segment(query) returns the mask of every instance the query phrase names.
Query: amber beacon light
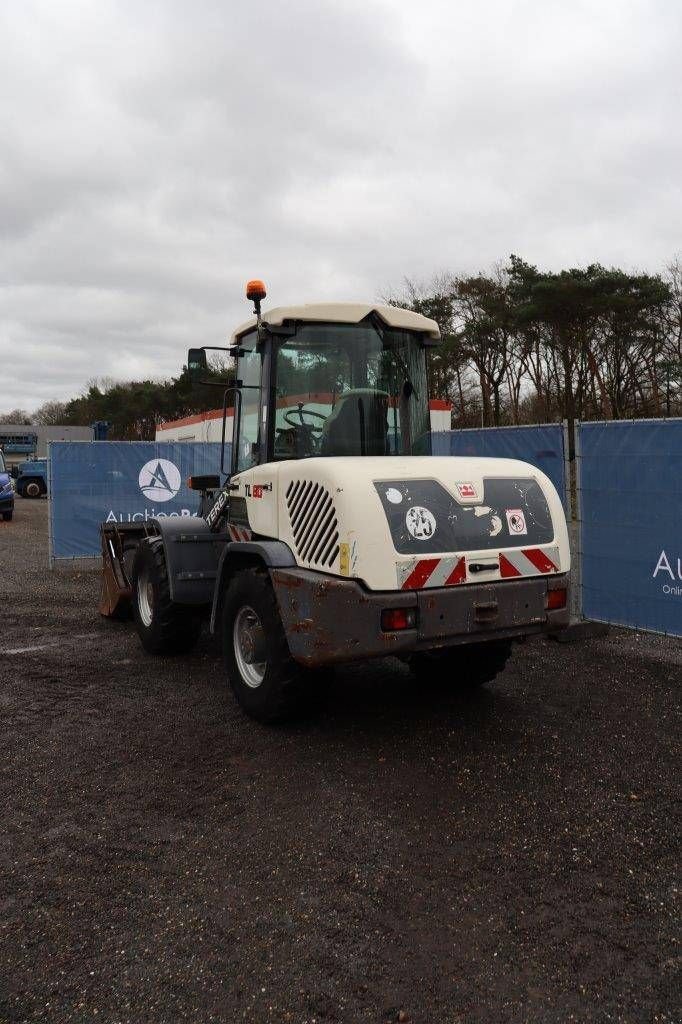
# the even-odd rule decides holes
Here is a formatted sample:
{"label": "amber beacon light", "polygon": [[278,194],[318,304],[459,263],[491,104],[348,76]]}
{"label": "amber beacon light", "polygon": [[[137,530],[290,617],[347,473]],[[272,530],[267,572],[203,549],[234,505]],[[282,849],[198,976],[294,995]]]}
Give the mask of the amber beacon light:
{"label": "amber beacon light", "polygon": [[266,296],[266,290],[264,282],[258,279],[248,281],[246,288],[246,296],[249,301],[262,301]]}

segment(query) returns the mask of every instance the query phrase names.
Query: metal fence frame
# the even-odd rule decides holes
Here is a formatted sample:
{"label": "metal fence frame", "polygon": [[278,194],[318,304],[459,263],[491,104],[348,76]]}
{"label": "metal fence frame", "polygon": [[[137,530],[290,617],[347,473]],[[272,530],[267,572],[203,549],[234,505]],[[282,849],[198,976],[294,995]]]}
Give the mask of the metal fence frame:
{"label": "metal fence frame", "polygon": [[575,502],[571,501],[573,515],[569,521],[569,533],[575,540],[575,552],[571,549],[571,559],[572,571],[571,575],[572,603],[571,611],[576,618],[584,619],[583,606],[582,539],[583,508],[582,501],[582,450],[580,432],[580,421],[575,421],[574,426],[574,465],[575,487]]}
{"label": "metal fence frame", "polygon": [[55,565],[55,559],[53,553],[53,513],[52,490],[52,460],[50,456],[50,450],[53,442],[49,440],[48,445],[47,470],[48,491],[47,495],[48,501],[48,564],[50,569],[54,569]]}

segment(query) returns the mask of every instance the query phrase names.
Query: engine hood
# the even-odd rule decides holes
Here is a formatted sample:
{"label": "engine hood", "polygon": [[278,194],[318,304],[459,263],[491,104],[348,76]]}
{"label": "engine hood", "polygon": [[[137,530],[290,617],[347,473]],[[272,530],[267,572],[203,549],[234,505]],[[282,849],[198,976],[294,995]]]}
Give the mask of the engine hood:
{"label": "engine hood", "polygon": [[360,579],[370,590],[417,589],[474,582],[479,583],[522,576],[567,573],[571,564],[565,515],[558,494],[548,477],[535,467],[517,460],[462,457],[358,458],[320,458],[263,466],[253,475],[266,473],[278,495],[278,535],[293,549],[298,563],[314,570]]}

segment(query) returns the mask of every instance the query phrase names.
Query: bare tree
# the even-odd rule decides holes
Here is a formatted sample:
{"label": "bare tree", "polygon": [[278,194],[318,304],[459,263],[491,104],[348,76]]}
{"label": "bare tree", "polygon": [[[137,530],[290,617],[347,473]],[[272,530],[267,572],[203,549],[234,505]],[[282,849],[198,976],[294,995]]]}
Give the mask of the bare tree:
{"label": "bare tree", "polygon": [[33,413],[32,421],[39,425],[55,425],[63,423],[66,415],[66,403],[54,400],[46,402]]}
{"label": "bare tree", "polygon": [[0,423],[5,424],[13,424],[30,425],[32,421],[30,415],[23,409],[16,408],[4,413],[0,413]]}

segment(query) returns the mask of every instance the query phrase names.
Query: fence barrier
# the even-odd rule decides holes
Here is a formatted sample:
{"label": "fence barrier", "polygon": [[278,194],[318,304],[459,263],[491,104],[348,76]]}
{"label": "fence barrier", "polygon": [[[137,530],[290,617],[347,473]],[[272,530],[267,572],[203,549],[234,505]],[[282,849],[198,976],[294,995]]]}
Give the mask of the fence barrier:
{"label": "fence barrier", "polygon": [[576,446],[579,531],[579,556],[582,572],[582,614],[587,618],[682,637],[682,419],[661,420],[617,421],[577,424]]}
{"label": "fence barrier", "polygon": [[518,459],[534,465],[547,475],[555,486],[565,508],[568,512],[569,490],[567,482],[566,428],[561,424],[541,424],[542,425],[506,427],[476,428],[442,432],[432,434],[432,450],[434,455],[474,456]]}
{"label": "fence barrier", "polygon": [[[575,607],[586,618],[682,637],[682,419],[581,423],[576,425],[577,544],[572,541],[573,577],[580,600]],[[157,516],[197,515],[200,495],[187,489],[185,480],[192,474],[216,473],[220,457],[220,444],[201,442],[98,442],[51,442],[49,446],[50,560],[98,556],[100,549],[99,528],[102,521],[141,521]],[[566,429],[560,424],[453,431],[433,434],[433,454],[511,458],[529,462],[545,472],[557,489],[571,522],[571,489],[568,482]]]}
{"label": "fence barrier", "polygon": [[[50,560],[97,556],[100,550],[99,527],[101,522],[114,518],[118,521],[138,521],[158,515],[192,515],[198,510],[199,496],[187,489],[185,482],[189,475],[215,472],[220,459],[220,444],[208,442],[84,442],[49,442]],[[534,464],[550,477],[566,507],[564,429],[560,424],[453,431],[433,434],[433,454],[515,458]],[[149,486],[149,481],[154,474],[160,483]],[[229,444],[225,460],[229,465]]]}
{"label": "fence barrier", "polygon": [[49,442],[49,495],[50,565],[54,560],[97,556],[100,552],[99,524],[106,521],[144,521],[155,516],[192,516],[198,513],[200,495],[186,487],[186,480],[191,475],[216,473],[220,463],[220,444],[184,442],[76,442]]}

